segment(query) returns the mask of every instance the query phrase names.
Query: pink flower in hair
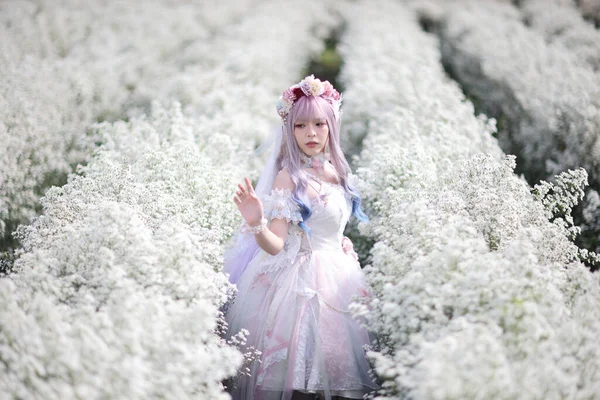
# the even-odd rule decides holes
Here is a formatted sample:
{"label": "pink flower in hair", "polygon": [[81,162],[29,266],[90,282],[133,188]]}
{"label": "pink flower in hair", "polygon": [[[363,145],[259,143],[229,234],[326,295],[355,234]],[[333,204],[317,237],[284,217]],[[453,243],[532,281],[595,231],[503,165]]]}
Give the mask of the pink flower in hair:
{"label": "pink flower in hair", "polygon": [[341,97],[340,93],[327,81],[322,81],[314,77],[314,74],[306,77],[297,84],[293,85],[284,91],[276,107],[278,113],[283,120],[285,122],[289,113],[292,108],[294,103],[299,97],[306,96],[321,97],[325,99],[332,105],[335,118],[338,119],[340,115]]}
{"label": "pink flower in hair", "polygon": [[293,100],[286,100],[286,99],[282,97],[279,101],[276,106],[277,111],[281,118],[285,120],[291,109],[293,104]]}
{"label": "pink flower in hair", "polygon": [[306,96],[312,96],[316,97],[322,95],[324,91],[324,87],[321,81],[315,78],[313,74],[303,79],[300,83],[300,87]]}
{"label": "pink flower in hair", "polygon": [[323,83],[324,89],[323,96],[335,100],[339,100],[340,95],[337,91],[329,81],[324,81]]}
{"label": "pink flower in hair", "polygon": [[298,85],[295,85],[285,90],[282,96],[283,100],[287,102],[292,102],[296,100],[296,96],[294,92],[294,88],[295,89],[298,87],[293,87]]}
{"label": "pink flower in hair", "polygon": [[339,101],[341,98],[340,94],[337,90],[333,89],[333,91],[330,97],[334,100]]}

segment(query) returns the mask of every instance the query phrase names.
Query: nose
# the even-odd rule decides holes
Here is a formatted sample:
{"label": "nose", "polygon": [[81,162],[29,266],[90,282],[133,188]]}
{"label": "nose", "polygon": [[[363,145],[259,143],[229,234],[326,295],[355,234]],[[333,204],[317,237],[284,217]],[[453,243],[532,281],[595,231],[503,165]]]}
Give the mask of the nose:
{"label": "nose", "polygon": [[308,131],[308,136],[316,136],[316,130],[314,126],[310,125]]}

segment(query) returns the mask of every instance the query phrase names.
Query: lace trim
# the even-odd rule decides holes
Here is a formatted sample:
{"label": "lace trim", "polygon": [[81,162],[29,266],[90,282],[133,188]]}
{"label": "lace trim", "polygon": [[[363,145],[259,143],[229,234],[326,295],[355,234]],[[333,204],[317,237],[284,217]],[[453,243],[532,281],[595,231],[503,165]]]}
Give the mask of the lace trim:
{"label": "lace trim", "polygon": [[300,251],[302,240],[302,236],[297,234],[289,233],[282,251],[278,254],[274,256],[268,255],[262,262],[259,270],[259,274],[267,274],[275,272],[283,268],[288,267],[294,263]]}
{"label": "lace trim", "polygon": [[292,222],[297,223],[304,220],[301,215],[299,206],[292,200],[292,192],[288,189],[276,188],[272,190],[270,195],[266,196],[263,201],[264,213],[267,219],[280,218],[285,218],[287,222]]}
{"label": "lace trim", "polygon": [[257,379],[257,386],[263,383],[265,376],[268,371],[269,367],[270,367],[274,364],[284,361],[287,357],[287,347],[282,349],[281,349],[272,354],[268,356],[262,361]]}

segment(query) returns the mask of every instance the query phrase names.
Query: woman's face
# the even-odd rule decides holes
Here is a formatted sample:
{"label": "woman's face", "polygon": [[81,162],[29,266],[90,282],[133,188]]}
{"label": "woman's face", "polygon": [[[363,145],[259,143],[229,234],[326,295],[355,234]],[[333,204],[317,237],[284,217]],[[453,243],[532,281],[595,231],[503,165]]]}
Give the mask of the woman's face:
{"label": "woman's face", "polygon": [[314,156],[324,151],[329,135],[329,128],[326,119],[323,117],[315,117],[307,119],[299,119],[294,122],[294,135],[300,150],[308,156]]}

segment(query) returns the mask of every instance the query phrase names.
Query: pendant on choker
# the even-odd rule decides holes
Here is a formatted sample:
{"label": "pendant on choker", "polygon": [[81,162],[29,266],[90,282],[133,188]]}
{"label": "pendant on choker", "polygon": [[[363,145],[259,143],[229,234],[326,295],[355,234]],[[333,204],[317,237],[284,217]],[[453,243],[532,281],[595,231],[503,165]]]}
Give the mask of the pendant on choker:
{"label": "pendant on choker", "polygon": [[328,161],[323,152],[311,157],[305,154],[301,153],[300,159],[302,163],[304,168],[314,168],[320,175],[324,170],[324,164]]}

